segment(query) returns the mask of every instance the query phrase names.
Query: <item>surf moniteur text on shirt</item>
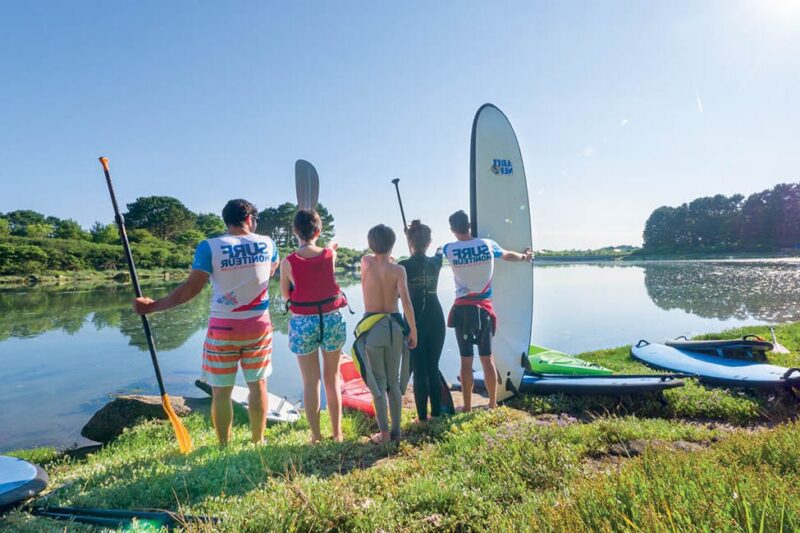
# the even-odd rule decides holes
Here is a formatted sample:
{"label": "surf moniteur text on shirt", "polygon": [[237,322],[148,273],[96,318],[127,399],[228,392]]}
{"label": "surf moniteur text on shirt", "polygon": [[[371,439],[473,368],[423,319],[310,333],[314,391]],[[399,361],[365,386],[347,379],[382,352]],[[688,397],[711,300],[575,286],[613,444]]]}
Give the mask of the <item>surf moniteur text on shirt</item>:
{"label": "surf moniteur text on shirt", "polygon": [[252,233],[244,235],[225,235],[204,240],[197,247],[191,268],[209,273],[212,286],[211,309],[211,317],[242,319],[260,316],[267,313],[269,308],[269,297],[268,286],[273,265],[279,261],[277,248],[270,237]]}
{"label": "surf moniteur text on shirt", "polygon": [[232,245],[225,245],[221,247],[221,252],[224,256],[220,264],[220,269],[226,269],[244,265],[250,265],[255,263],[271,261],[271,257],[267,255],[269,245],[265,242],[258,242],[254,243],[248,243]]}
{"label": "surf moniteur text on shirt", "polygon": [[475,238],[467,241],[458,241],[445,245],[443,251],[452,268],[456,286],[456,298],[464,297],[491,298],[492,294],[491,284],[495,259],[503,256],[503,251],[497,243],[490,239]]}

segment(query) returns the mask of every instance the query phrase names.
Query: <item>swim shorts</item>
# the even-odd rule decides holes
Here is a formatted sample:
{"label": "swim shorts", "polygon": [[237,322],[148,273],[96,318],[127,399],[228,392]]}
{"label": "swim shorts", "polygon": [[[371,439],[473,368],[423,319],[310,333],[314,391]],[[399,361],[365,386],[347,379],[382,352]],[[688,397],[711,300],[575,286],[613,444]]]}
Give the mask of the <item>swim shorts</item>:
{"label": "swim shorts", "polygon": [[340,350],[344,345],[346,337],[346,325],[341,313],[337,310],[322,314],[323,331],[320,340],[320,316],[316,314],[312,315],[305,315],[293,314],[289,323],[289,348],[295,355],[305,355],[314,352],[319,348],[329,352]]}
{"label": "swim shorts", "polygon": [[453,319],[459,352],[462,357],[474,357],[474,345],[478,345],[478,355],[483,356],[492,355],[492,333],[493,327],[491,315],[484,309],[471,305],[462,305],[453,308]]}
{"label": "swim shorts", "polygon": [[211,318],[203,350],[203,379],[214,387],[226,387],[235,385],[237,369],[240,365],[246,382],[255,382],[266,378],[271,374],[272,329],[269,313],[260,316],[246,319],[231,319]]}

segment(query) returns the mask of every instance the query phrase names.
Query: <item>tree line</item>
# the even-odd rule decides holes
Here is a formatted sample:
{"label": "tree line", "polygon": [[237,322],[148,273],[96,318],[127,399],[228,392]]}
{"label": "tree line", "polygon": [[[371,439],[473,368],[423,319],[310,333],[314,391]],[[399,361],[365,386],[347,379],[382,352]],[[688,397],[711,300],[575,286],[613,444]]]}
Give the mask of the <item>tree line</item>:
{"label": "tree line", "polygon": [[[55,271],[100,270],[121,270],[126,267],[116,225],[96,222],[88,229],[84,229],[77,221],[50,216],[31,210],[17,210],[0,214],[0,275],[24,275]],[[137,266],[141,268],[188,268],[191,263],[195,246],[204,239],[221,235],[227,230],[221,217],[212,213],[194,213],[176,198],[164,196],[142,197],[127,205],[127,210],[123,215]],[[275,207],[268,207],[259,213],[257,233],[272,236],[284,257],[294,245],[292,224],[297,205],[288,202]],[[327,243],[335,235],[334,218],[321,203],[317,209],[323,221],[324,230],[320,239],[321,244]],[[339,266],[350,266],[361,257],[361,252],[346,248],[339,248]]]}
{"label": "tree line", "polygon": [[709,197],[702,197],[676,207],[662,206],[653,211],[646,222],[643,235],[643,247],[645,252],[678,252],[693,251],[746,252],[771,251],[800,247],[800,183],[784,183],[746,197],[738,193],[729,197],[721,194]]}

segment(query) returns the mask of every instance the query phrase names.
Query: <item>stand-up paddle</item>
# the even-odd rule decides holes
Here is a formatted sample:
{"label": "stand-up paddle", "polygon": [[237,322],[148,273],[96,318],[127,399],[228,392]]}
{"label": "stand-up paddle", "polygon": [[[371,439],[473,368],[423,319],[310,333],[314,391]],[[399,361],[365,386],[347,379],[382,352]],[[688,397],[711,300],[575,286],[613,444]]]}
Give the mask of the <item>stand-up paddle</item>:
{"label": "stand-up paddle", "polygon": [[[455,408],[448,384],[440,370],[439,374],[440,390],[442,405],[442,411],[446,414],[455,414]],[[395,187],[405,233],[407,234],[408,228],[401,196],[399,189],[399,177],[391,180]]]}
{"label": "stand-up paddle", "polygon": [[90,525],[116,530],[141,530],[160,530],[164,528],[171,530],[185,526],[189,523],[195,523],[199,525],[216,526],[221,520],[215,517],[185,515],[168,511],[134,511],[111,509],[64,507],[37,507],[30,510],[31,514],[55,520],[59,520]]}
{"label": "stand-up paddle", "polygon": [[[316,210],[319,196],[319,178],[316,168],[309,162],[302,159],[298,159],[295,164],[295,181],[297,202],[298,210]],[[327,404],[327,400],[325,388],[321,386],[320,399],[320,409],[325,409]],[[290,290],[294,289],[293,284]]]}
{"label": "stand-up paddle", "polygon": [[296,161],[295,166],[295,179],[298,209],[309,210],[315,210],[318,203],[319,189],[319,176],[314,166],[307,161],[301,159]]}
{"label": "stand-up paddle", "polygon": [[[162,405],[173,427],[181,452],[186,453],[192,451],[192,443],[188,432],[172,408],[169,397],[165,389],[159,365],[155,346],[148,319],[145,315],[141,315],[143,327],[162,400]],[[142,294],[123,219],[118,207],[113,187],[107,157],[99,157],[103,168],[115,216],[115,220],[118,228],[136,297],[141,298]]]}

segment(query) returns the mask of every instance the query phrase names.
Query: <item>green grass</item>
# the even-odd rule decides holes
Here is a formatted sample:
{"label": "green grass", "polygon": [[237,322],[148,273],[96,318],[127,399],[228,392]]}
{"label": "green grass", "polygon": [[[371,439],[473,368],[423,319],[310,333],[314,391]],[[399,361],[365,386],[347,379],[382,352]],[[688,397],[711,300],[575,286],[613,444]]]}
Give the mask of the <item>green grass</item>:
{"label": "green grass", "polygon": [[[245,416],[238,412],[232,445],[220,450],[208,421],[196,413],[184,419],[197,447],[190,455],[180,455],[167,422],[147,422],[125,432],[117,441],[83,460],[68,459],[47,448],[14,454],[45,465],[57,490],[40,500],[40,504],[134,509],[159,508],[222,518],[215,528],[227,531],[503,531],[508,530],[599,531],[788,531],[800,529],[800,423],[793,420],[797,401],[788,397],[750,394],[692,384],[659,397],[614,400],[592,398],[526,397],[493,411],[478,411],[437,421],[424,430],[406,425],[406,440],[398,446],[373,446],[366,441],[375,424],[359,414],[347,414],[344,423],[345,442],[308,446],[309,430],[304,420],[293,426],[270,426],[267,447],[249,445]],[[0,527],[11,531],[62,530],[64,525],[16,511],[0,521]],[[586,358],[623,372],[646,372],[621,348],[584,354]],[[800,323],[777,329],[779,340],[792,350],[800,350]],[[647,443],[643,452],[631,458],[619,453],[621,443]],[[797,365],[798,359],[793,351],[783,362]],[[191,530],[208,530],[211,526],[194,524]],[[697,445],[669,446],[679,440]]]}

